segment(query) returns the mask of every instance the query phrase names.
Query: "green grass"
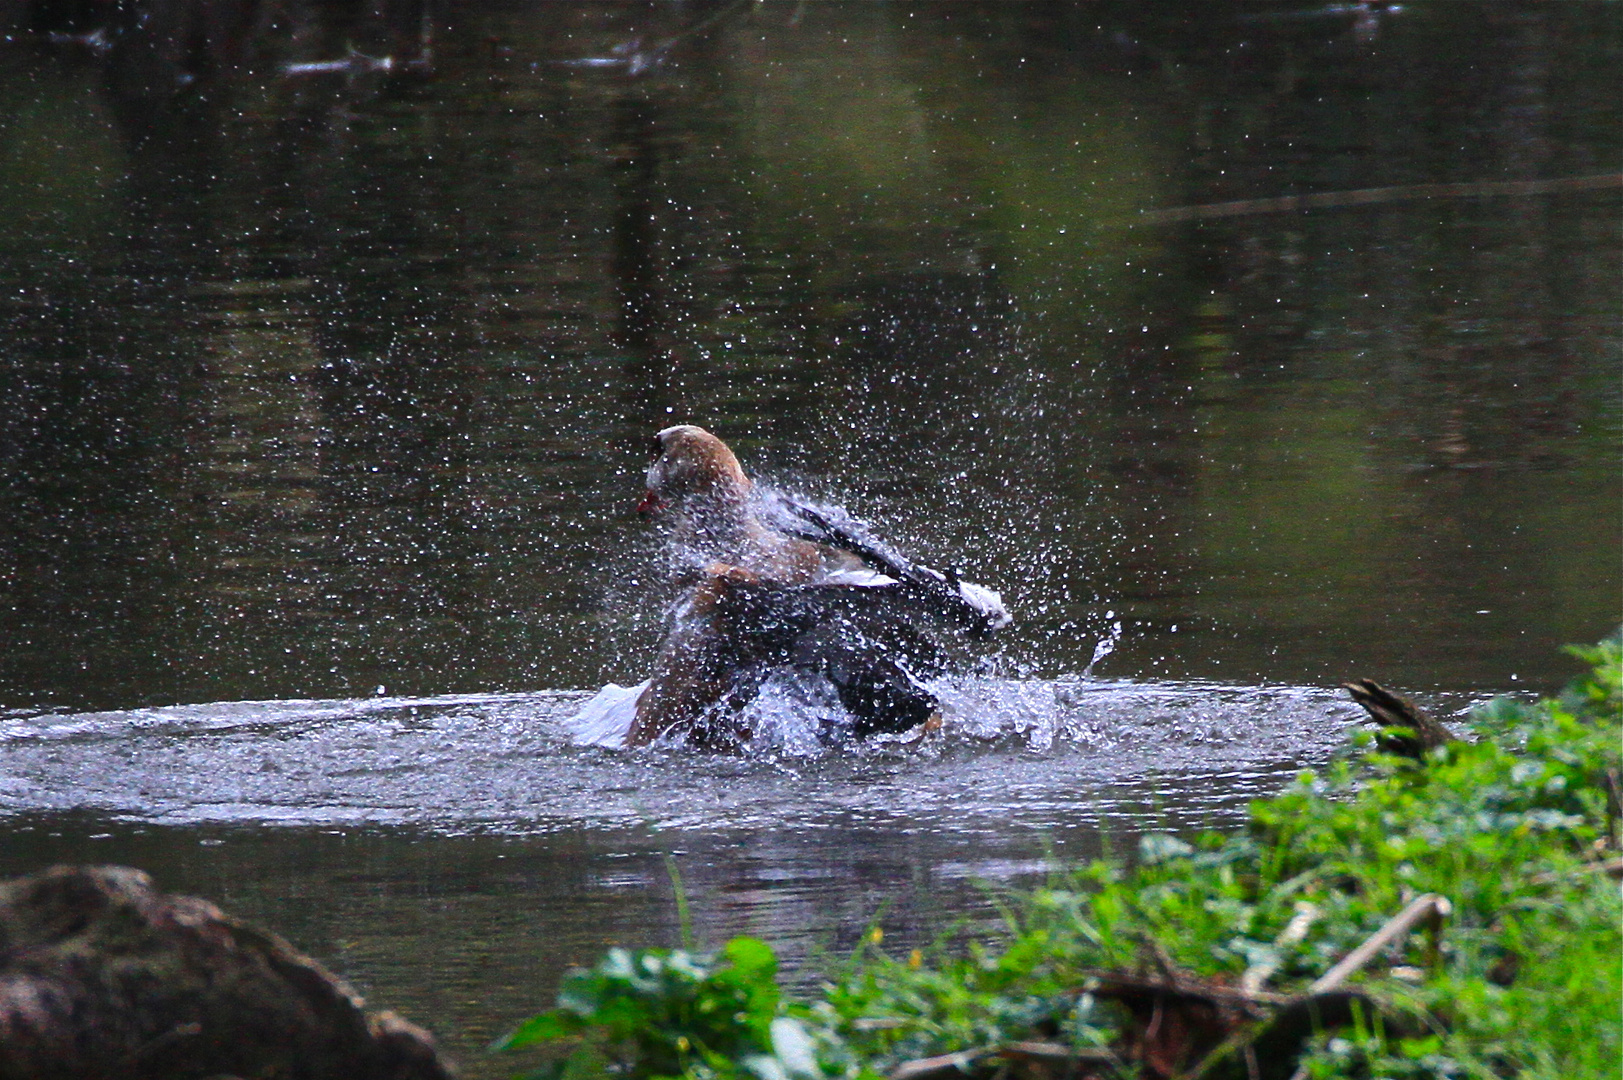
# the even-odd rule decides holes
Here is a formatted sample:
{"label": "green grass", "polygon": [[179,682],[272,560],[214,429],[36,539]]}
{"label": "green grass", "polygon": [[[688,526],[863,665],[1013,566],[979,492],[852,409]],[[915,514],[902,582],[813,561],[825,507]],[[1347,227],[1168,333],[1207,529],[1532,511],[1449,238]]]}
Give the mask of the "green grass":
{"label": "green grass", "polygon": [[1418,762],[1372,753],[1351,756],[1254,805],[1243,833],[1145,837],[1135,862],[1094,861],[1018,899],[996,940],[945,943],[927,955],[890,956],[875,935],[807,1001],[782,996],[769,946],[738,938],[717,954],[615,950],[596,968],[570,977],[555,1008],[521,1027],[503,1046],[544,1046],[552,1060],[530,1076],[880,1078],[906,1060],[1032,1039],[1124,1054],[1079,1076],[1148,1076],[1123,1048],[1124,1011],[1095,992],[1097,972],[1155,973],[1166,967],[1228,986],[1267,970],[1266,990],[1298,995],[1419,894],[1446,896],[1453,912],[1439,928],[1408,934],[1352,979],[1365,1004],[1356,1023],[1311,1034],[1299,1058],[1263,1064],[1314,1077],[1617,1077],[1623,1060],[1623,929],[1618,885],[1598,865],[1618,852],[1616,797],[1623,704],[1617,639],[1576,651],[1592,669],[1557,698],[1530,704],[1496,700],[1473,714],[1468,741],[1450,743]]}

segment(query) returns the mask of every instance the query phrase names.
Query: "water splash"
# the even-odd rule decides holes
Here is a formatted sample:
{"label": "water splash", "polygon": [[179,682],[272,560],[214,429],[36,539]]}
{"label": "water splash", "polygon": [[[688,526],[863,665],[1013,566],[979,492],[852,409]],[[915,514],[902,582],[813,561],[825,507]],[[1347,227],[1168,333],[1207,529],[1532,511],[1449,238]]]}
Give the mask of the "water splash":
{"label": "water splash", "polygon": [[771,682],[749,709],[759,739],[740,755],[658,746],[627,752],[572,744],[569,723],[588,697],[578,692],[416,698],[221,703],[131,712],[0,719],[6,767],[0,778],[0,821],[18,814],[75,810],[158,824],[405,825],[445,834],[476,832],[531,834],[654,822],[699,827],[820,827],[861,818],[916,821],[928,829],[1095,820],[1126,801],[1159,800],[1170,808],[1216,801],[1236,807],[1333,752],[1360,714],[1332,689],[1069,679],[1029,680],[970,677],[936,682],[946,719],[940,733],[922,741],[830,742],[818,719],[830,704],[794,681]]}
{"label": "water splash", "polygon": [[1113,620],[1110,625],[1108,636],[1097,642],[1091,659],[1082,672],[1082,678],[1091,678],[1095,666],[1114,651],[1122,636],[1123,630],[1122,620],[1116,619],[1114,611],[1106,611],[1106,618]]}
{"label": "water splash", "polygon": [[[702,429],[677,427],[660,432],[663,454],[648,471],[645,506],[660,512],[665,542],[655,562],[665,580],[684,594],[667,611],[665,632],[650,680],[630,690],[610,682],[570,722],[576,744],[616,748],[648,741],[639,721],[665,733],[653,741],[662,746],[749,745],[798,755],[886,731],[910,735],[939,719],[939,702],[922,676],[956,669],[947,657],[1014,621],[995,590],[910,560],[837,504],[813,502],[758,480],[745,480],[727,448]],[[725,463],[710,487],[691,488],[695,464]],[[701,663],[717,667],[702,679],[692,677]]]}

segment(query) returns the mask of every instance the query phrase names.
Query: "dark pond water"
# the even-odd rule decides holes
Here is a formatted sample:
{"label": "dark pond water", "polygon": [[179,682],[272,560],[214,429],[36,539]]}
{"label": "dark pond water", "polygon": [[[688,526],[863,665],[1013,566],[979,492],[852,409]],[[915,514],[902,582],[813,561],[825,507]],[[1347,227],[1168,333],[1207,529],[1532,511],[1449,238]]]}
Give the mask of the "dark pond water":
{"label": "dark pond water", "polygon": [[[1623,119],[1616,83],[1623,19],[1610,5],[1419,4],[1358,17],[1336,5],[586,4],[336,5],[270,18],[260,5],[148,0],[141,23],[103,29],[15,0],[0,12],[0,569],[0,873],[66,860],[123,861],[276,927],[385,1004],[433,1026],[476,1076],[501,1075],[477,1050],[607,943],[673,943],[678,929],[665,856],[674,852],[702,938],[762,932],[794,960],[850,945],[874,918],[903,944],[990,913],[982,883],[1017,883],[1151,828],[1233,827],[1247,802],[1336,751],[1355,717],[1333,688],[1352,676],[1376,676],[1450,712],[1491,693],[1549,689],[1573,670],[1557,646],[1601,637],[1620,621]],[[595,686],[641,679],[658,628],[657,541],[633,515],[649,433],[678,420],[712,427],[762,476],[858,512],[904,548],[999,588],[1018,618],[984,671],[949,682],[947,737],[923,753],[622,754],[570,745],[562,725]]]}

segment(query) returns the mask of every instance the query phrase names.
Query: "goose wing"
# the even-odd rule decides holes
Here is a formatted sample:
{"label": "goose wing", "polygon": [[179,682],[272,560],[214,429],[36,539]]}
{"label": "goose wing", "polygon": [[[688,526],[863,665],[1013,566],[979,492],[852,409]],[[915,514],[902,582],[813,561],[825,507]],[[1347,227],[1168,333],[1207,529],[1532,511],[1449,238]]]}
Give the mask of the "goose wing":
{"label": "goose wing", "polygon": [[814,504],[779,492],[760,490],[760,515],[765,522],[782,533],[850,552],[894,579],[912,592],[928,600],[933,610],[976,633],[989,634],[1010,624],[1013,620],[996,590],[960,579],[954,570],[943,571],[913,561],[871,533],[866,525],[837,507]]}

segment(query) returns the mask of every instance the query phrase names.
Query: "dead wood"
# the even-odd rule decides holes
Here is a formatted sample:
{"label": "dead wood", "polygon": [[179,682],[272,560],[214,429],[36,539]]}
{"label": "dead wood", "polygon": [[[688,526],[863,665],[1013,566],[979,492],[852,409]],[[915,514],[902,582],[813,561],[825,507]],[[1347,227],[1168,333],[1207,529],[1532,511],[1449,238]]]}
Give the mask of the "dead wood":
{"label": "dead wood", "polygon": [[1006,1076],[1014,1080],[1086,1080],[1096,1074],[1092,1067],[1119,1064],[1120,1058],[1112,1051],[1072,1047],[1057,1043],[1030,1041],[1019,1041],[906,1062],[892,1072],[888,1080],[961,1080],[966,1077]]}
{"label": "dead wood", "polygon": [[1351,1024],[1361,1010],[1366,1018],[1383,1011],[1375,1000],[1362,992],[1342,990],[1344,982],[1367,966],[1381,952],[1426,921],[1435,927],[1453,911],[1449,900],[1437,894],[1424,894],[1411,902],[1310,986],[1305,994],[1288,1000],[1283,1006],[1262,1021],[1234,1029],[1193,1068],[1182,1075],[1181,1080],[1199,1080],[1226,1070],[1233,1073],[1232,1060],[1239,1055],[1250,1080],[1277,1080],[1291,1076],[1303,1041],[1314,1032]]}
{"label": "dead wood", "polygon": [[997,1053],[997,1047],[984,1047],[976,1049],[904,1062],[891,1072],[889,1080],[953,1080],[957,1078],[980,1075],[979,1064]]}
{"label": "dead wood", "polygon": [[1424,894],[1414,900],[1339,962],[1309,988],[1309,995],[1322,994],[1337,988],[1350,977],[1368,964],[1380,951],[1407,934],[1417,925],[1428,920],[1435,926],[1452,913],[1452,906],[1446,898],[1436,894]]}
{"label": "dead wood", "polygon": [[1419,759],[1434,748],[1456,740],[1449,730],[1409,700],[1368,679],[1361,679],[1344,685],[1353,698],[1381,728],[1376,737],[1379,748],[1386,752]]}
{"label": "dead wood", "polygon": [[[1293,1076],[1303,1045],[1313,1034],[1381,1015],[1391,1031],[1408,1026],[1372,995],[1343,985],[1389,947],[1423,924],[1437,925],[1452,912],[1447,898],[1427,893],[1413,900],[1298,996],[1260,990],[1257,973],[1235,985],[1178,970],[1162,949],[1152,953],[1158,973],[1091,972],[1078,992],[1118,1003],[1126,1013],[1119,1041],[1113,1051],[1081,1050],[1054,1043],[1010,1043],[906,1062],[891,1073],[890,1080],[954,1080],[997,1076],[1018,1080],[1088,1080],[1104,1066],[1135,1063],[1146,1080],[1214,1080],[1218,1077],[1252,1080],[1286,1080]],[[1299,940],[1319,913],[1308,904],[1280,937],[1285,944]]]}
{"label": "dead wood", "polygon": [[1161,981],[1138,976],[1096,975],[1090,980],[1089,992],[1100,998],[1117,1002],[1129,1013],[1119,1046],[1120,1057],[1140,1063],[1141,1075],[1152,1080],[1169,1080],[1182,1074],[1189,1065],[1207,1058],[1236,1032],[1268,1015],[1268,1008],[1284,1003],[1287,999],[1260,990],[1254,991],[1182,972]]}

